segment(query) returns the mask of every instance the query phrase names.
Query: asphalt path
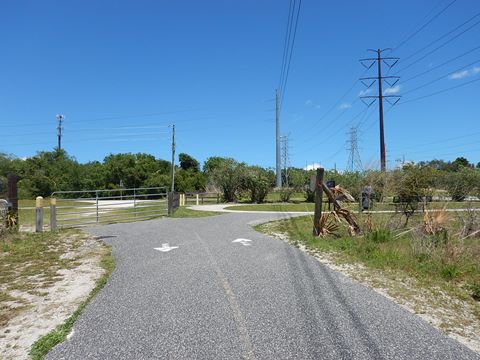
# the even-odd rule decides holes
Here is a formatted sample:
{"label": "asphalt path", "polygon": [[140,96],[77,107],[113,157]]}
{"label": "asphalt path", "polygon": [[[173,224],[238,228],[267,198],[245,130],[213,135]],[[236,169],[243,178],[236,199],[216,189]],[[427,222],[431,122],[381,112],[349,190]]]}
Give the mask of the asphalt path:
{"label": "asphalt path", "polygon": [[441,333],[416,316],[373,291],[331,270],[297,248],[254,231],[250,223],[281,217],[277,214],[229,214],[210,217],[186,219],[164,219],[98,227],[88,230],[112,245],[117,267],[105,287],[87,307],[74,326],[74,332],[70,339],[54,348],[46,359],[420,359],[480,359],[479,355]]}

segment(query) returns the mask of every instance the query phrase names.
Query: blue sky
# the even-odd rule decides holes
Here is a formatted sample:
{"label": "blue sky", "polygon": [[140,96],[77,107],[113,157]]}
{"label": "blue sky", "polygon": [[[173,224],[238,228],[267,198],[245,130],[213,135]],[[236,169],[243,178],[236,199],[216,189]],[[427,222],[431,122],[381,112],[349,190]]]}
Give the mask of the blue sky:
{"label": "blue sky", "polygon": [[[56,114],[65,114],[63,147],[79,161],[100,160],[110,153],[127,152],[146,152],[169,160],[170,145],[168,124],[175,123],[177,130],[177,151],[191,154],[202,162],[210,156],[229,156],[248,163],[272,168],[275,164],[275,130],[274,93],[279,81],[289,1],[268,0],[176,1],[3,1],[0,22],[2,50],[0,54],[0,151],[23,157],[56,147]],[[389,91],[405,96],[393,109],[385,105],[385,134],[389,167],[394,167],[397,159],[418,161],[439,158],[451,160],[461,155],[476,163],[480,161],[479,81],[430,97],[415,99],[480,78],[480,23],[480,3],[475,0],[458,0],[416,35],[398,47],[406,39],[453,0],[403,1],[378,0],[360,1],[329,1],[303,0],[298,25],[294,50],[281,115],[281,133],[289,136],[291,166],[302,167],[307,163],[321,163],[328,168],[346,169],[348,130],[353,125],[358,125],[359,150],[363,166],[373,169],[379,165],[378,104],[368,108],[357,98],[365,86],[355,80],[361,76],[373,76],[376,72],[365,73],[358,59],[371,56],[367,48],[395,48],[389,56],[398,56],[401,60],[388,74],[402,76],[398,86]],[[441,37],[470,19],[468,23],[451,34]],[[420,57],[440,46],[438,50],[418,61]],[[445,65],[438,66],[461,55]],[[410,79],[428,70],[426,74]]]}

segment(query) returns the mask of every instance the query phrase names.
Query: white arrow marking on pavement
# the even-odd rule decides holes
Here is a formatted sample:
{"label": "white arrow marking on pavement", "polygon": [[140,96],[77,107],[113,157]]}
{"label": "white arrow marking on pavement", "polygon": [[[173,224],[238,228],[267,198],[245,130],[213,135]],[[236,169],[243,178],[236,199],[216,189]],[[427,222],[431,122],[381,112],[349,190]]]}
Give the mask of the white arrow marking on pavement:
{"label": "white arrow marking on pavement", "polygon": [[156,248],[153,249],[158,250],[162,252],[167,252],[178,248],[178,246],[170,246],[169,243],[164,243],[163,242],[162,247]]}
{"label": "white arrow marking on pavement", "polygon": [[233,240],[232,243],[240,243],[245,246],[249,246],[251,245],[250,243],[252,240],[240,238],[239,239]]}

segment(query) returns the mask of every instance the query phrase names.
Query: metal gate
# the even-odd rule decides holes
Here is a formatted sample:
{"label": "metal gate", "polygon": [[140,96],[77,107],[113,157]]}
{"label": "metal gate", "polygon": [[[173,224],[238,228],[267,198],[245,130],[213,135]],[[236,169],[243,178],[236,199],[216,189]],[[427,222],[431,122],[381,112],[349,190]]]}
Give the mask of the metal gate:
{"label": "metal gate", "polygon": [[51,198],[55,199],[51,208],[57,227],[78,227],[96,224],[101,224],[133,221],[151,219],[168,215],[168,206],[167,191],[165,187],[153,187],[151,188],[113,189],[103,190],[67,191],[60,191],[52,193]]}

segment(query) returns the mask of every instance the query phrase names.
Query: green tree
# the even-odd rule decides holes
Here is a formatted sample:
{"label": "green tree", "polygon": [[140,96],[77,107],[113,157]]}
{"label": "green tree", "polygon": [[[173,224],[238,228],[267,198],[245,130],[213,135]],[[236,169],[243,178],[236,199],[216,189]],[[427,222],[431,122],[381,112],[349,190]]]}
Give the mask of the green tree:
{"label": "green tree", "polygon": [[461,167],[460,170],[454,173],[451,173],[444,177],[444,184],[447,191],[454,201],[463,201],[467,195],[478,195],[480,192],[480,170],[467,167]]}
{"label": "green tree", "polygon": [[473,167],[465,157],[457,157],[452,163],[452,165],[455,171],[458,171],[460,168],[465,167]]}
{"label": "green tree", "polygon": [[232,202],[236,200],[238,193],[242,186],[243,182],[243,178],[245,171],[245,164],[239,163],[235,160],[231,158],[209,158],[206,162],[207,168],[206,172],[216,186],[221,189],[224,195],[224,200],[227,202]]}
{"label": "green tree", "polygon": [[193,169],[185,170],[181,168],[176,171],[175,178],[175,190],[179,192],[188,192],[205,191],[207,184],[206,178],[204,174]]}
{"label": "green tree", "polygon": [[271,187],[268,171],[260,167],[256,166],[251,166],[249,167],[245,167],[242,176],[241,183],[242,181],[241,188],[249,193],[250,201],[254,203],[263,203]]}
{"label": "green tree", "polygon": [[56,150],[51,152],[39,152],[34,157],[28,158],[22,162],[18,169],[18,173],[21,179],[19,182],[19,191],[21,196],[35,197],[36,196],[49,196],[53,191],[72,190],[79,190],[81,187],[81,171],[80,166],[75,159],[71,157],[63,150]]}
{"label": "green tree", "polygon": [[181,169],[186,170],[191,170],[195,172],[199,172],[200,170],[200,165],[198,161],[191,156],[185,153],[180,153],[179,156],[179,160]]}

